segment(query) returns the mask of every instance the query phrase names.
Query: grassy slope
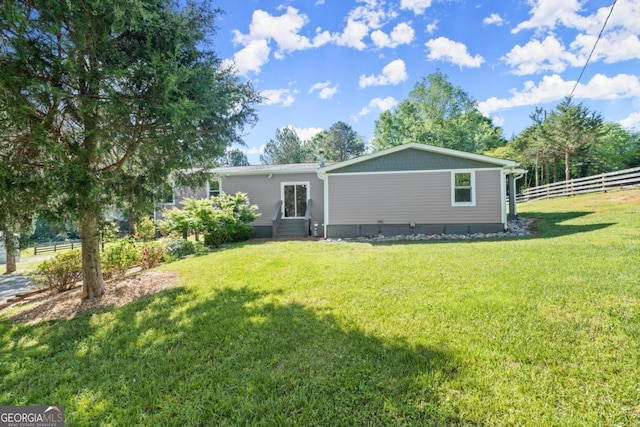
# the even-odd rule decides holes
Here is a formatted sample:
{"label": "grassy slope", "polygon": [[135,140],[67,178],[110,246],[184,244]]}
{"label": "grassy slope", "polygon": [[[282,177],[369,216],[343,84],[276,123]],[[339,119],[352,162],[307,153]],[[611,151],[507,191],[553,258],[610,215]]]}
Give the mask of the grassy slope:
{"label": "grassy slope", "polygon": [[67,425],[535,425],[640,425],[640,190],[537,202],[518,206],[522,215],[540,218],[538,236],[518,240],[368,245],[307,242],[257,242],[232,246],[217,252],[164,267],[181,273],[185,285],[121,308],[33,326],[0,322],[0,404],[65,404]]}

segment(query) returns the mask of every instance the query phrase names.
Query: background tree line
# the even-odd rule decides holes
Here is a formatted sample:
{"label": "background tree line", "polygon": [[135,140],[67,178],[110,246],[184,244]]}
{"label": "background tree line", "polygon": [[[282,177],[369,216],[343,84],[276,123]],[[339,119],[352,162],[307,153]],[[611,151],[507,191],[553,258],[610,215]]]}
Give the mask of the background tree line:
{"label": "background tree line", "polygon": [[[623,128],[619,123],[604,121],[602,115],[567,97],[550,111],[536,108],[530,116],[532,124],[510,139],[505,138],[503,131],[479,111],[477,101],[459,86],[454,86],[445,74],[438,70],[417,82],[408,96],[392,110],[383,111],[375,123],[374,135],[368,146],[369,151],[378,151],[410,142],[415,142],[518,161],[524,167],[530,169],[524,185],[531,186],[640,166],[640,133]],[[342,161],[364,154],[367,148],[361,138],[345,122],[338,122],[327,131],[323,131],[307,141],[302,141],[292,128],[277,129],[276,137],[267,143],[261,162],[267,164],[314,162],[320,149],[324,150],[327,161]]]}

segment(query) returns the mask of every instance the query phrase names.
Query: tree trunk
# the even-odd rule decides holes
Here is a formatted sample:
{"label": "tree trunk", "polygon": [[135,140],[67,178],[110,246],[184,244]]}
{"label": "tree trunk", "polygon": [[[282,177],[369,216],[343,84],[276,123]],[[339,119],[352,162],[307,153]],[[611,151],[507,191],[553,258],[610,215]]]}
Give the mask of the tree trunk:
{"label": "tree trunk", "polygon": [[6,274],[14,273],[17,269],[16,264],[16,258],[15,253],[16,247],[14,235],[12,230],[5,230],[5,240],[6,262]]}
{"label": "tree trunk", "polygon": [[134,209],[131,209],[128,213],[128,234],[133,237],[135,237],[136,233],[136,229],[135,227],[137,218],[136,213]]}
{"label": "tree trunk", "polygon": [[569,155],[569,151],[567,150],[565,150],[565,181],[569,181],[570,179],[570,174]]}
{"label": "tree trunk", "polygon": [[91,210],[85,210],[81,216],[81,235],[82,257],[83,287],[82,297],[86,299],[91,299],[102,296],[105,292],[105,286],[101,270],[100,253],[100,240],[98,214]]}

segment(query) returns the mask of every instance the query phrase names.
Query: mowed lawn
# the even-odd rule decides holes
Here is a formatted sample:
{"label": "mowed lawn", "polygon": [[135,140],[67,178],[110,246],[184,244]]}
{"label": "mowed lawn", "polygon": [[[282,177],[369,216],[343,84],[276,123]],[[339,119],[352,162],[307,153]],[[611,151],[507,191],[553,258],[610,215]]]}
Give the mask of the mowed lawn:
{"label": "mowed lawn", "polygon": [[640,189],[520,204],[520,215],[538,218],[538,235],[520,239],[374,244],[297,241],[287,242],[248,242],[162,267],[181,274],[179,286],[120,308],[34,325],[19,325],[0,319],[0,405],[65,405],[66,425],[161,426],[418,426],[441,425],[498,426],[640,426]]}

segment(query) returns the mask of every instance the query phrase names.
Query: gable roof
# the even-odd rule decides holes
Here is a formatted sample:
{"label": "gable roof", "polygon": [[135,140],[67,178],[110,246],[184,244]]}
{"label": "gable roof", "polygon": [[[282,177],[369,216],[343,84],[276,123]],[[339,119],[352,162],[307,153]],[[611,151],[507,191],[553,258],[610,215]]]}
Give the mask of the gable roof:
{"label": "gable roof", "polygon": [[319,169],[317,173],[323,173],[330,172],[376,159],[385,156],[407,150],[416,150],[478,162],[479,162],[503,168],[515,168],[520,165],[516,162],[467,152],[417,143],[408,143],[402,145],[383,150],[342,162],[329,165]]}

